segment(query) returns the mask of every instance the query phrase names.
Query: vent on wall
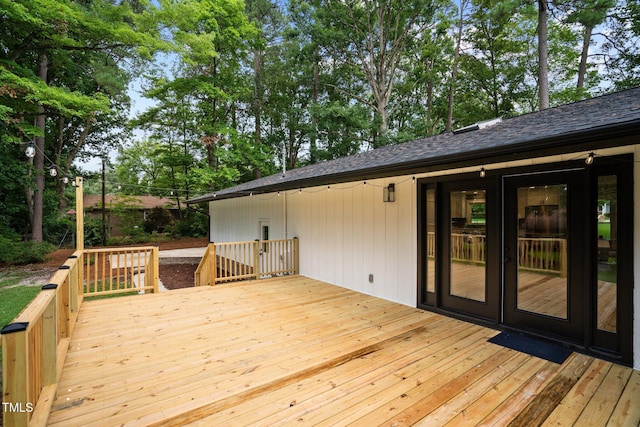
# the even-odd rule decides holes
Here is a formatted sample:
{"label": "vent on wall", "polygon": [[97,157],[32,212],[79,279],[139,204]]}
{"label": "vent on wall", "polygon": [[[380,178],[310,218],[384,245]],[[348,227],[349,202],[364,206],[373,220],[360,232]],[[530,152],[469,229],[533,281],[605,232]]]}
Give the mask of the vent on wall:
{"label": "vent on wall", "polygon": [[497,118],[483,121],[461,128],[457,129],[452,132],[455,134],[459,134],[469,132],[486,128],[492,126],[496,124],[501,123],[502,119],[501,117]]}

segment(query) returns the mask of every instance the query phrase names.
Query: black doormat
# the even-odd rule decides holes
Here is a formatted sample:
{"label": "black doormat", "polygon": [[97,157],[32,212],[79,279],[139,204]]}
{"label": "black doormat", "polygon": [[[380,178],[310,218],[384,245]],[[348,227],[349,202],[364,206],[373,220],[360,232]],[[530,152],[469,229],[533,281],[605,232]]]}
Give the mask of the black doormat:
{"label": "black doormat", "polygon": [[515,350],[556,363],[562,364],[573,351],[559,345],[520,335],[502,332],[487,341]]}

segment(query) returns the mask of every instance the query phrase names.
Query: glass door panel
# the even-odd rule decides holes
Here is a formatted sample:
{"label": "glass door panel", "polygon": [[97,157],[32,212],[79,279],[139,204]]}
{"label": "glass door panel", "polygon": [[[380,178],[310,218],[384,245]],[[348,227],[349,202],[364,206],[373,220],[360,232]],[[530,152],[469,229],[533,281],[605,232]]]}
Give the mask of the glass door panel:
{"label": "glass door panel", "polygon": [[498,321],[499,316],[500,286],[499,271],[495,268],[499,261],[498,245],[499,225],[496,206],[497,182],[486,178],[480,181],[476,180],[452,181],[443,184],[437,209],[438,217],[443,219],[437,225],[439,249],[437,264],[442,270],[435,288],[442,307],[459,313]]}
{"label": "glass door panel", "polygon": [[567,248],[567,185],[543,185],[521,187],[517,188],[518,217],[517,274],[517,309],[562,319],[567,319],[568,313]]}
{"label": "glass door panel", "polygon": [[449,290],[450,295],[482,302],[486,302],[486,190],[464,190],[462,191],[451,191],[450,196],[450,286]]}
{"label": "glass door panel", "polygon": [[433,294],[435,293],[435,275],[436,253],[436,237],[435,202],[435,187],[432,185],[426,189],[426,260],[427,267],[426,268],[426,289],[428,293]]}
{"label": "glass door panel", "polygon": [[585,190],[583,170],[572,170],[506,177],[504,181],[504,282],[503,321],[508,326],[577,342],[584,340],[585,296],[588,250],[585,234]]}
{"label": "glass door panel", "polygon": [[618,224],[617,213],[618,209],[617,192],[617,176],[612,175],[598,177],[598,184],[597,231],[598,235],[597,252],[597,290],[596,294],[597,308],[597,328],[600,330],[615,333],[617,332],[617,290],[618,276],[617,272],[618,260],[617,253],[618,231]]}

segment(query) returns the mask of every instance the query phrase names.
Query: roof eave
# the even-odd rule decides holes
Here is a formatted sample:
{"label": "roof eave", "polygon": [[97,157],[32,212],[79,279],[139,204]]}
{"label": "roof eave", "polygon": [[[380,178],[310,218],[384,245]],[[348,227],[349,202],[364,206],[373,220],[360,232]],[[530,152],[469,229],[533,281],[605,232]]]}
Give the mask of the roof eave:
{"label": "roof eave", "polygon": [[589,151],[638,143],[637,138],[640,133],[640,119],[622,123],[557,135],[547,138],[530,140],[520,143],[448,155],[430,159],[421,159],[391,164],[387,166],[366,168],[310,178],[293,179],[269,185],[250,187],[241,191],[213,193],[185,201],[189,204],[193,204],[247,196],[251,193],[255,194],[268,193],[369,179],[386,178],[393,176],[425,173],[486,164],[520,160],[535,157],[564,154],[579,151]]}

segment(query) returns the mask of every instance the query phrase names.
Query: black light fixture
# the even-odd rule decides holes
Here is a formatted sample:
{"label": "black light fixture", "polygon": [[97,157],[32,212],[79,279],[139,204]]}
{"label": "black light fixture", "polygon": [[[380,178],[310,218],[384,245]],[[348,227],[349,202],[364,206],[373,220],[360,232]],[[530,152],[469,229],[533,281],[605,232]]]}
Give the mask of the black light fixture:
{"label": "black light fixture", "polygon": [[64,175],[61,179],[64,185],[68,184],[70,180],[68,176],[66,175]]}
{"label": "black light fixture", "polygon": [[58,172],[57,173],[57,168],[55,164],[52,163],[49,168],[49,173],[51,177],[56,177]]}
{"label": "black light fixture", "polygon": [[486,175],[486,171],[484,167],[481,167],[480,172],[480,178],[484,178]]}
{"label": "black light fixture", "polygon": [[395,202],[395,184],[391,183],[386,187],[383,188],[383,202]]}

